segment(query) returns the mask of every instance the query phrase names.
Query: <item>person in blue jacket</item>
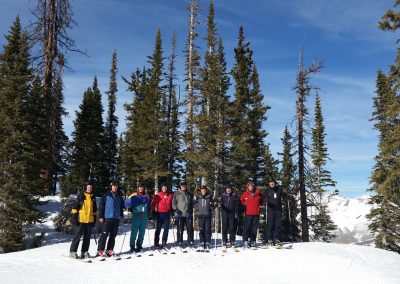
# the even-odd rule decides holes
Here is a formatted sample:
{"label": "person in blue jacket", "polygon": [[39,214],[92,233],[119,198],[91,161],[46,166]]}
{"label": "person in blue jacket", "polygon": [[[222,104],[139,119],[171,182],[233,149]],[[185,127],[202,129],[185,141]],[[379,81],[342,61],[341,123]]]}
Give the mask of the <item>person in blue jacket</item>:
{"label": "person in blue jacket", "polygon": [[[119,225],[123,220],[123,208],[124,204],[123,199],[120,195],[118,189],[118,184],[115,180],[111,184],[111,191],[107,192],[102,198],[100,202],[98,215],[98,219],[103,228],[99,239],[98,246],[98,256],[110,256],[114,255],[115,238],[118,232]],[[108,237],[107,248],[106,247],[106,243]]]}
{"label": "person in blue jacket", "polygon": [[125,201],[125,205],[132,213],[131,225],[130,248],[131,252],[141,252],[143,247],[143,242],[148,219],[148,213],[150,209],[150,200],[145,191],[145,185],[139,184],[137,192],[128,197],[129,198]]}

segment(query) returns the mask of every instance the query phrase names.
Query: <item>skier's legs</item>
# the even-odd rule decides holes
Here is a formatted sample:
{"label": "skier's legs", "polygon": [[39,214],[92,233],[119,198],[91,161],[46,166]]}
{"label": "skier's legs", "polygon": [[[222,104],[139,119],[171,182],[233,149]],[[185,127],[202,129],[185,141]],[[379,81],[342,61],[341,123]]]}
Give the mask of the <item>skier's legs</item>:
{"label": "skier's legs", "polygon": [[88,252],[90,244],[91,235],[91,231],[92,223],[85,223],[83,227],[84,227],[83,236],[82,248],[81,249],[82,254],[86,252]]}
{"label": "skier's legs", "polygon": [[204,220],[204,234],[206,244],[211,242],[211,234],[212,236],[211,227],[211,217],[205,217]]}
{"label": "skier's legs", "polygon": [[162,217],[162,226],[163,230],[162,243],[167,243],[168,239],[169,228],[170,224],[170,214],[168,213],[160,213]]}
{"label": "skier's legs", "polygon": [[80,238],[83,233],[83,223],[80,223],[79,226],[76,226],[73,239],[70,248],[70,252],[77,252],[80,240]]}
{"label": "skier's legs", "polygon": [[111,220],[113,219],[105,219],[103,226],[102,232],[99,239],[98,243],[98,247],[97,249],[98,251],[102,251],[105,249],[107,238],[109,235],[112,229],[112,224]]}
{"label": "skier's legs", "polygon": [[136,244],[138,248],[142,248],[143,246],[143,242],[145,234],[145,232],[147,225],[147,216],[144,216],[144,214],[140,220],[139,227],[139,232],[138,239],[136,243]]}
{"label": "skier's legs", "polygon": [[273,217],[274,212],[272,208],[268,208],[267,211],[267,233],[266,240],[268,241],[272,241],[273,237],[274,225],[274,215]]}
{"label": "skier's legs", "polygon": [[276,210],[274,214],[274,228],[273,237],[273,241],[280,240],[280,236],[281,220],[281,212],[280,210]]}
{"label": "skier's legs", "polygon": [[135,248],[135,244],[137,236],[139,230],[139,226],[140,218],[139,214],[132,214],[131,224],[131,228],[130,245],[131,249],[133,249]]}
{"label": "skier's legs", "polygon": [[110,219],[112,220],[111,224],[110,235],[107,244],[107,250],[114,250],[115,243],[115,239],[118,233],[119,225],[119,219]]}

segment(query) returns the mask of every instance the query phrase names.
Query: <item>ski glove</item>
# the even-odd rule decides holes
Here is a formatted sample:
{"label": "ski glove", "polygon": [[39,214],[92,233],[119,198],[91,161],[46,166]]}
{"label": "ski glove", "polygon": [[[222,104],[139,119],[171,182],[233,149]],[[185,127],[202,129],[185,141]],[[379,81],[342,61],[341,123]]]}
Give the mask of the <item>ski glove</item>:
{"label": "ski glove", "polygon": [[78,213],[73,213],[71,216],[71,223],[75,226],[79,226],[79,218]]}
{"label": "ski glove", "polygon": [[181,211],[178,209],[175,211],[177,215],[181,215],[182,213],[182,211]]}

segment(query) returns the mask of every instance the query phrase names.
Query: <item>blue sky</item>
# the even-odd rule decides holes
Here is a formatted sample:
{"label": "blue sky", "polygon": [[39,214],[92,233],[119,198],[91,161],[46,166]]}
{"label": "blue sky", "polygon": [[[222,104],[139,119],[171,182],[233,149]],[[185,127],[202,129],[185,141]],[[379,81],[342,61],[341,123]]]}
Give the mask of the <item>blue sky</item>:
{"label": "blue sky", "polygon": [[[295,84],[299,50],[304,40],[305,44],[305,64],[309,66],[314,58],[325,61],[325,68],[313,78],[313,83],[319,86],[325,120],[329,153],[332,160],[329,166],[341,194],[348,196],[356,196],[364,194],[369,186],[369,179],[377,144],[377,134],[368,120],[371,116],[377,68],[386,69],[395,56],[396,35],[377,30],[377,23],[386,10],[392,6],[394,0],[269,0],[214,0],[215,12],[218,31],[223,38],[229,69],[234,65],[233,49],[236,45],[239,26],[243,24],[246,38],[250,41],[259,72],[265,103],[271,106],[264,127],[269,133],[267,139],[274,154],[282,149],[281,139],[285,125],[290,124],[294,117],[296,96],[292,88]],[[92,84],[93,76],[97,75],[105,104],[105,92],[108,88],[108,81],[112,50],[117,49],[119,74],[127,77],[137,68],[146,64],[146,56],[151,54],[157,26],[161,28],[165,57],[169,54],[171,33],[174,28],[177,33],[177,50],[178,54],[177,71],[182,90],[184,90],[183,74],[184,50],[187,32],[188,14],[188,0],[73,0],[74,17],[78,24],[69,33],[76,41],[78,47],[87,51],[89,57],[70,53],[68,59],[74,72],[65,72],[65,106],[70,115],[65,120],[65,131],[70,135],[73,130],[73,121],[85,89]],[[6,34],[17,13],[25,26],[32,18],[28,8],[33,6],[34,0],[0,0],[0,34]],[[125,114],[123,103],[131,101],[132,95],[126,91],[126,84],[119,78],[119,85],[117,114],[120,121],[119,131],[125,131]],[[198,42],[202,56],[204,51],[206,23],[209,1],[200,0],[202,26],[198,29],[201,35]],[[311,114],[314,107],[314,98],[310,97],[308,103]],[[4,46],[5,40],[1,36],[0,44]]]}

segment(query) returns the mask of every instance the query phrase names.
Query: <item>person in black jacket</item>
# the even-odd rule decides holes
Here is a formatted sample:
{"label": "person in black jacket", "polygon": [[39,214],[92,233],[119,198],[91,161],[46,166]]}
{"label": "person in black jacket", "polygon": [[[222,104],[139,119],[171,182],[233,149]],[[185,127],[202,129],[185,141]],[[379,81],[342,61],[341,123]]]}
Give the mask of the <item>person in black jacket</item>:
{"label": "person in black jacket", "polygon": [[282,201],[283,193],[281,187],[278,186],[274,180],[269,182],[269,186],[266,191],[267,216],[267,232],[266,239],[270,245],[275,244],[279,244],[281,221],[282,205]]}
{"label": "person in black jacket", "polygon": [[212,236],[211,229],[211,221],[213,206],[214,206],[212,197],[210,195],[207,186],[203,185],[200,189],[200,195],[196,196],[194,200],[196,210],[198,214],[198,221],[200,233],[200,242],[203,246],[205,250],[210,250],[211,234]]}
{"label": "person in black jacket", "polygon": [[[239,199],[236,193],[232,189],[232,185],[227,185],[226,190],[219,198],[219,204],[222,210],[222,238],[223,246],[229,247],[231,246],[235,246],[235,241],[237,226],[238,209],[239,203]],[[227,236],[229,232],[229,243]]]}
{"label": "person in black jacket", "polygon": [[[115,238],[118,232],[119,225],[123,220],[123,199],[120,195],[118,189],[118,184],[115,180],[111,184],[111,191],[105,193],[101,200],[99,205],[98,220],[103,226],[102,234],[100,236],[98,244],[98,256],[110,256],[114,255]],[[106,243],[108,237],[107,248],[106,247]]]}
{"label": "person in black jacket", "polygon": [[92,183],[88,182],[86,185],[86,188],[84,192],[79,193],[71,211],[71,222],[75,228],[74,236],[70,248],[70,257],[74,258],[78,258],[77,252],[81,236],[83,235],[83,241],[81,249],[81,258],[91,258],[88,252],[90,244],[91,228],[95,221],[95,217],[97,209],[95,197],[92,193],[93,187]]}

